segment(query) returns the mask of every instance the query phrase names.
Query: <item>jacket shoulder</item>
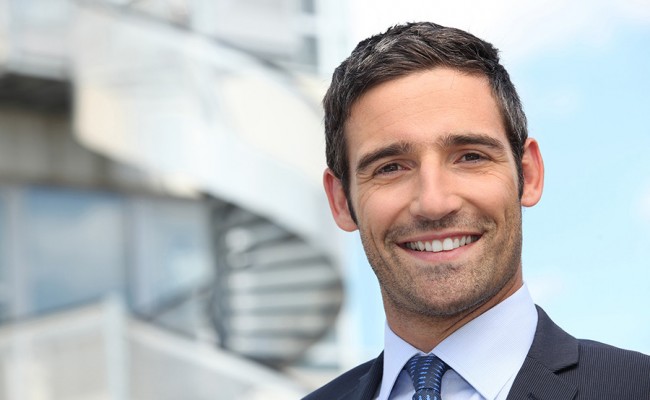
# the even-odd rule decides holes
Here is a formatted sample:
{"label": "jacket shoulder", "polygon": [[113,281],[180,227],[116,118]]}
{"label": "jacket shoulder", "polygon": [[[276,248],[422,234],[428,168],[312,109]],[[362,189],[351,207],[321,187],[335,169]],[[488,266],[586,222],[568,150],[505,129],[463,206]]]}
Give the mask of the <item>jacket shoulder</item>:
{"label": "jacket shoulder", "polygon": [[[637,352],[623,349],[602,343],[589,340],[579,340],[580,362],[576,368],[565,373],[576,381],[580,390],[580,398],[587,398],[605,393],[612,393],[612,395],[621,399],[640,399],[650,397],[650,356]],[[585,397],[586,391],[590,394]]]}
{"label": "jacket shoulder", "polygon": [[575,338],[564,331],[555,324],[542,309],[538,307],[538,324],[534,340],[524,363],[513,383],[508,399],[532,398],[547,399],[565,399],[586,400],[605,399],[632,400],[649,399],[650,389],[650,356],[637,352],[622,349],[595,341]]}
{"label": "jacket shoulder", "polygon": [[377,359],[373,359],[354,368],[344,373],[315,391],[303,398],[303,400],[332,400],[339,399],[353,390],[359,385],[359,381],[363,376],[367,374]]}
{"label": "jacket shoulder", "polygon": [[615,363],[615,366],[623,368],[638,368],[642,366],[650,367],[650,356],[639,352],[620,348],[607,344],[591,340],[583,339],[578,339],[581,356],[593,361],[603,363]]}

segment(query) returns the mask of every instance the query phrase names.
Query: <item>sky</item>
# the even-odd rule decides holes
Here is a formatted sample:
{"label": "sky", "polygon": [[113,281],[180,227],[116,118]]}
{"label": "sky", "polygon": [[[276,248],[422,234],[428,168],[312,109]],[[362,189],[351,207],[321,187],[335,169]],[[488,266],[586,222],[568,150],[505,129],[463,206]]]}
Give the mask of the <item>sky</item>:
{"label": "sky", "polygon": [[[403,0],[399,2],[357,0],[349,13],[351,44],[400,22],[427,20],[463,29],[493,43],[501,52],[502,59],[522,99],[529,122],[529,134],[539,141],[546,168],[546,180],[543,198],[537,206],[524,210],[524,278],[535,301],[546,310],[554,321],[574,336],[593,339],[650,354],[650,225],[650,128],[648,124],[650,83],[650,2],[637,0],[573,2],[558,1],[526,2],[511,0],[476,2],[464,0],[453,2]],[[383,328],[384,321],[376,282],[357,240],[351,237],[350,249],[355,265],[351,270],[351,313],[364,317],[358,323],[366,348],[360,358],[374,356],[382,346],[383,335],[367,334]]]}

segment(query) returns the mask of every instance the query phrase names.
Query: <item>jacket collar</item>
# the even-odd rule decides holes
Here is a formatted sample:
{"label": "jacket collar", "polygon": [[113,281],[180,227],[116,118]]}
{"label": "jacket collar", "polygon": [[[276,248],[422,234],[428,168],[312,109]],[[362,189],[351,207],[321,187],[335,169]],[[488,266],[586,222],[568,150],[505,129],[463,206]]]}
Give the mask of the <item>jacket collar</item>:
{"label": "jacket collar", "polygon": [[577,387],[563,379],[559,374],[564,370],[572,368],[578,364],[579,352],[579,345],[577,340],[565,332],[555,324],[541,308],[537,306],[538,316],[538,324],[536,330],[535,337],[525,361],[514,382],[507,399],[511,400],[523,398],[541,400],[569,400],[574,398],[577,393]]}
{"label": "jacket collar", "polygon": [[382,379],[383,367],[383,351],[374,361],[367,373],[361,376],[358,383],[354,389],[340,398],[339,400],[371,400],[374,398],[375,394],[378,389]]}

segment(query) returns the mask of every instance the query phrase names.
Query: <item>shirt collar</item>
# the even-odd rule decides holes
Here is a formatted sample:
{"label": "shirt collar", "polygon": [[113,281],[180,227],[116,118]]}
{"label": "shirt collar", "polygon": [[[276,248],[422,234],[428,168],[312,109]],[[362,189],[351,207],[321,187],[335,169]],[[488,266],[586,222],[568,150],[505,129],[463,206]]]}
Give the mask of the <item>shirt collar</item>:
{"label": "shirt collar", "polygon": [[[434,348],[431,353],[439,357],[444,361],[486,399],[494,399],[521,367],[532,343],[537,323],[537,311],[525,283],[517,292],[460,328]],[[397,378],[406,362],[413,356],[422,353],[395,334],[386,323],[385,332],[384,367],[380,392],[380,398],[387,398]]]}
{"label": "shirt collar", "polygon": [[401,371],[408,360],[415,355],[421,353],[420,351],[402,339],[394,333],[386,322],[385,329],[385,335],[384,357],[383,372],[379,395],[379,399],[388,399],[394,385]]}

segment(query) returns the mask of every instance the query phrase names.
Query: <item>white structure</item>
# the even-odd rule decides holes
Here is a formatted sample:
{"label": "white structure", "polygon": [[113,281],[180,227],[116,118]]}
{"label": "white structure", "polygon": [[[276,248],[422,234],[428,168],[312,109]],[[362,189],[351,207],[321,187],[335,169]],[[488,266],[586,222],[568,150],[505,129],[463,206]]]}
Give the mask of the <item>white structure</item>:
{"label": "white structure", "polygon": [[[9,399],[232,399],[270,389],[280,398],[294,398],[308,390],[262,365],[294,370],[295,362],[314,365],[331,375],[339,366],[333,326],[341,304],[343,290],[338,269],[338,238],[331,222],[319,181],[324,162],[320,104],[324,79],[317,76],[339,57],[331,50],[339,47],[341,18],[327,19],[339,2],[296,0],[252,1],[0,0],[0,325],[1,398]],[[299,358],[326,332],[329,338],[313,349],[317,357]],[[84,308],[109,294],[117,297],[106,306]],[[164,387],[156,386],[144,371],[154,371]],[[237,363],[246,373],[232,375],[231,363]],[[197,392],[180,394],[188,385]],[[263,377],[252,382],[245,374]]]}
{"label": "white structure", "polygon": [[160,328],[129,317],[120,301],[109,297],[105,301],[74,310],[0,328],[0,367],[4,373],[0,382],[0,392],[4,400],[47,400],[51,399],[84,400],[106,399],[117,400],[235,399],[240,398],[281,400],[300,397],[306,389],[278,373],[230,353],[174,335]]}

